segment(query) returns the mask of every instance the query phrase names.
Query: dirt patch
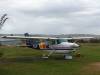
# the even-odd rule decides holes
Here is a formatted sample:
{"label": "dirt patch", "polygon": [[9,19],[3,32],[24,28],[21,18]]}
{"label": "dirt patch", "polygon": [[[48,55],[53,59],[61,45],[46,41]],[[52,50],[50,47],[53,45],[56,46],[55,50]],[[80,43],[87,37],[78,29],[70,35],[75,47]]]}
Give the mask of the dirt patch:
{"label": "dirt patch", "polygon": [[100,74],[100,62],[94,62],[96,63],[92,63],[85,66],[81,69],[81,73],[88,75],[89,73],[89,75]]}

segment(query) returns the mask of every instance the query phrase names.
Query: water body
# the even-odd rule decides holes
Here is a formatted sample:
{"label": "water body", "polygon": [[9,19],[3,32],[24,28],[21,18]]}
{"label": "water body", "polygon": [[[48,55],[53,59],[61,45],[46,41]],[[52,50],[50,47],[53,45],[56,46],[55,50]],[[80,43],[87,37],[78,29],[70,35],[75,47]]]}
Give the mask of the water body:
{"label": "water body", "polygon": [[16,45],[14,46],[19,45],[23,42],[21,40],[17,39],[8,39],[0,38],[0,45],[14,45],[12,46]]}

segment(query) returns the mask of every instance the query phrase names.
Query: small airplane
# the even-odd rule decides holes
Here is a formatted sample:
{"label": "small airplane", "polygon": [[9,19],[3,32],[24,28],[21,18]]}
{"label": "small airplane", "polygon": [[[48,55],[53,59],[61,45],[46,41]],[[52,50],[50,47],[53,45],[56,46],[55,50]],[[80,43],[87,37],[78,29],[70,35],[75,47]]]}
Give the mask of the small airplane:
{"label": "small airplane", "polygon": [[[20,39],[25,40],[26,46],[31,48],[38,49],[49,52],[47,56],[45,55],[47,54],[43,54],[43,58],[47,58],[54,53],[59,54],[63,54],[64,55],[64,59],[72,59],[72,55],[71,54],[74,52],[79,52],[79,47],[81,46],[74,42],[73,43],[68,41],[68,40],[79,39],[91,39],[95,37],[80,37],[66,38],[52,37],[39,37],[25,36],[2,36],[2,38],[11,39]],[[69,54],[70,56],[70,58],[68,58],[68,56]]]}

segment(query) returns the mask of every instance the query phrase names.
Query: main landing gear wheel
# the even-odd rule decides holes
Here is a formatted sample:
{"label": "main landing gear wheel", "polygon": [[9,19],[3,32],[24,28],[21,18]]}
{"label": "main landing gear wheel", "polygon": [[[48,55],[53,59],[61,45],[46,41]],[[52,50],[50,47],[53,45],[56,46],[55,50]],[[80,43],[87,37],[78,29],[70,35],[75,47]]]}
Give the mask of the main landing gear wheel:
{"label": "main landing gear wheel", "polygon": [[33,48],[37,49],[41,49],[39,47],[39,45],[33,45]]}
{"label": "main landing gear wheel", "polygon": [[44,53],[42,56],[43,59],[48,59],[48,55],[47,57]]}
{"label": "main landing gear wheel", "polygon": [[72,56],[70,55],[64,55],[64,59],[72,59]]}

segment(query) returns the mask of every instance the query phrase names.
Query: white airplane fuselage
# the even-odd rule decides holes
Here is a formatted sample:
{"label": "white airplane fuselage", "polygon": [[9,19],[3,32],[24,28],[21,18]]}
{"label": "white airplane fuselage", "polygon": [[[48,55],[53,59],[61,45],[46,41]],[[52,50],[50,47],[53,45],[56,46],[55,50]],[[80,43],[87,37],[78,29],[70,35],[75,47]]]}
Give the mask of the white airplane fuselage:
{"label": "white airplane fuselage", "polygon": [[70,50],[76,48],[80,47],[79,46],[79,45],[75,43],[65,42],[61,42],[63,43],[52,45],[49,47],[52,49],[62,50],[60,49],[64,50]]}
{"label": "white airplane fuselage", "polygon": [[50,52],[54,50],[55,53],[68,53],[73,51],[78,48],[79,48],[79,45],[75,43],[65,42],[63,42],[59,44],[51,45],[50,44],[49,49],[44,50]]}

